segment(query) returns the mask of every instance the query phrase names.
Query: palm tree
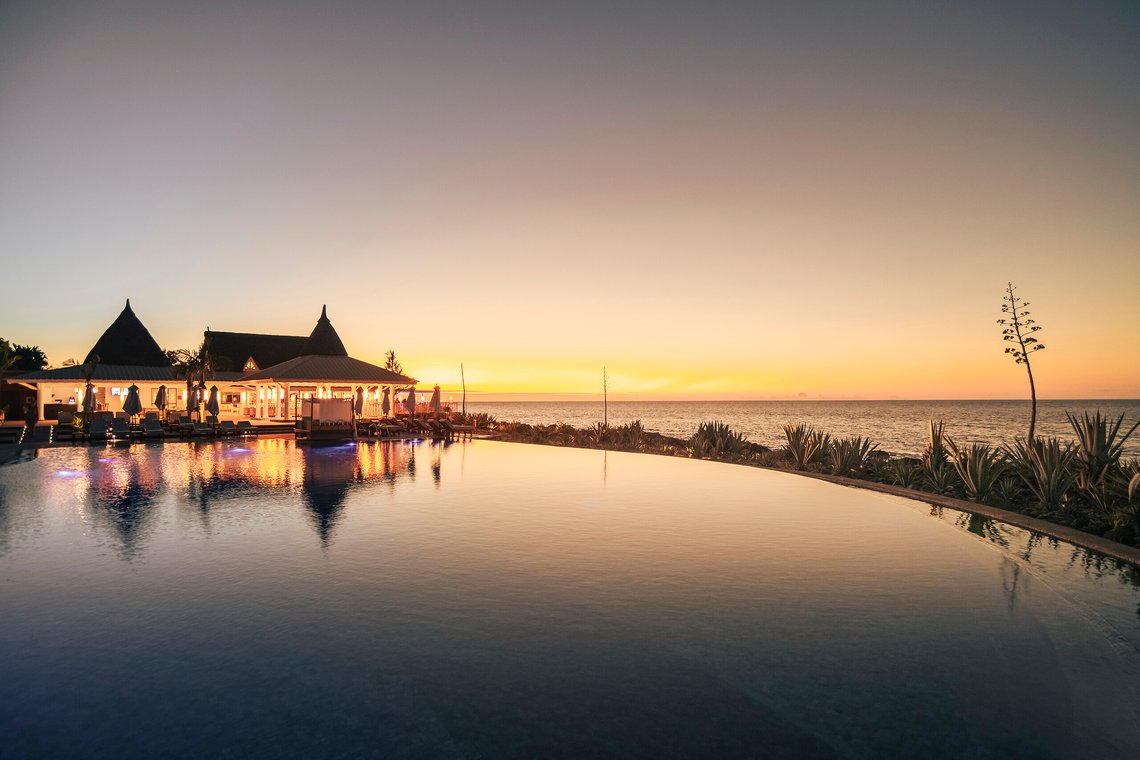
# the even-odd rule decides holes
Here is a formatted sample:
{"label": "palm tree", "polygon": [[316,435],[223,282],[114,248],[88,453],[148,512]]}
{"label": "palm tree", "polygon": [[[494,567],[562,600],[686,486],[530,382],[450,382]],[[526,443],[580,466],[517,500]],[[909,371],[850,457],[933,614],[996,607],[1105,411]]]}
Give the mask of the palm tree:
{"label": "palm tree", "polygon": [[199,399],[196,398],[197,390],[196,385],[204,383],[207,376],[212,375],[213,369],[212,359],[205,341],[195,350],[181,349],[165,352],[171,363],[175,376],[185,380],[187,389],[187,408],[188,414],[198,413],[200,421]]}
{"label": "palm tree", "polygon": [[[3,379],[5,374],[11,370],[20,360],[20,355],[13,352],[12,346],[7,340],[0,338],[0,400],[2,400]],[[7,407],[0,402],[0,421],[2,421],[4,415],[6,415]]]}

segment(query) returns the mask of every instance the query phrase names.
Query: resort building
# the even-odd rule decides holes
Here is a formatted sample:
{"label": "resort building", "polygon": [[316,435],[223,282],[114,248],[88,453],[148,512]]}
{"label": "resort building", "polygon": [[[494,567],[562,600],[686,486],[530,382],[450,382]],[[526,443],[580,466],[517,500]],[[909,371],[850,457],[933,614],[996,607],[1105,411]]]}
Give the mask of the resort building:
{"label": "resort building", "polygon": [[188,378],[173,366],[146,327],[133,312],[128,299],[122,312],[93,345],[82,364],[21,374],[6,380],[35,390],[41,419],[54,420],[61,413],[81,409],[89,372],[95,410],[120,413],[130,387],[137,386],[144,411],[154,411],[160,389],[165,389],[166,409],[183,410],[205,401],[204,391],[217,387],[221,418],[294,419],[300,414],[301,401],[308,398],[360,398],[361,417],[382,417],[385,395],[390,409],[396,408],[395,392],[415,389],[415,379],[349,356],[324,307],[309,337],[205,330],[204,343],[212,368],[197,378],[197,389],[188,388]]}
{"label": "resort building", "polygon": [[[281,417],[294,418],[300,415],[301,402],[308,398],[360,398],[361,417],[383,417],[383,399],[388,396],[389,409],[396,404],[395,391],[413,389],[416,381],[406,376],[349,356],[323,306],[320,318],[298,355],[266,368],[247,371],[241,378],[240,385],[247,387],[251,406],[245,414],[256,419]],[[251,354],[246,366],[255,361],[255,354]]]}

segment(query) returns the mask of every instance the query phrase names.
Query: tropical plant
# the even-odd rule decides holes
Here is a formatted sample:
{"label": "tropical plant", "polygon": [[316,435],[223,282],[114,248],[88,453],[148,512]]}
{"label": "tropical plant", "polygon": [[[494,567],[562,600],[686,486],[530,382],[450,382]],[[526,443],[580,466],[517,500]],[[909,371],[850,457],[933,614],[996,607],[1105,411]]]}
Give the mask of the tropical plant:
{"label": "tropical plant", "polygon": [[389,349],[386,354],[384,368],[398,374],[405,374],[401,364],[397,359],[394,349]]}
{"label": "tropical plant", "polygon": [[1077,476],[1074,464],[1076,453],[1072,443],[1064,443],[1055,437],[1047,439],[1037,438],[1028,441],[1018,438],[1013,445],[1005,448],[1005,456],[1016,474],[1032,492],[1039,505],[1051,510],[1062,507],[1066,503]]}
{"label": "tropical plant", "polygon": [[994,490],[996,497],[1003,503],[1007,505],[1014,505],[1022,501],[1023,487],[1021,481],[1016,477],[1005,474],[997,483]]}
{"label": "tropical plant", "polygon": [[44,369],[49,365],[45,354],[38,346],[34,345],[30,346],[18,344],[12,344],[11,351],[17,356],[17,360],[12,367],[13,371],[26,372],[32,372]]}
{"label": "tropical plant", "polygon": [[885,466],[885,471],[889,482],[907,488],[915,488],[922,479],[923,471],[919,460],[903,458],[889,460]]}
{"label": "tropical plant", "polygon": [[792,461],[793,467],[798,470],[807,469],[809,465],[820,461],[830,446],[830,435],[816,430],[814,427],[799,423],[793,424],[789,423],[784,425],[783,431],[787,440],[787,450]]}
{"label": "tropical plant", "polygon": [[837,438],[831,441],[827,454],[830,466],[834,473],[840,475],[854,474],[864,469],[872,452],[878,449],[878,445],[873,443],[869,438],[857,437]]}
{"label": "tropical plant", "polygon": [[718,459],[728,456],[735,457],[741,456],[744,452],[747,442],[744,436],[732,430],[727,424],[717,421],[701,422],[691,440],[694,456]]}
{"label": "tropical plant", "polygon": [[494,430],[499,424],[497,418],[490,414],[485,412],[480,412],[476,413],[462,414],[458,415],[459,424],[466,424],[471,425],[477,430]]}
{"label": "tropical plant", "polygon": [[616,444],[619,448],[636,451],[641,449],[645,444],[645,432],[640,419],[612,429],[612,433]]}
{"label": "tropical plant", "polygon": [[932,417],[928,423],[929,441],[921,456],[923,468],[928,472],[943,467],[947,461],[947,453],[945,445],[944,424],[942,420],[935,421]]}
{"label": "tropical plant", "polygon": [[1016,363],[1025,365],[1029,380],[1031,399],[1031,413],[1027,440],[1033,440],[1035,436],[1036,408],[1036,399],[1035,386],[1029,355],[1046,347],[1033,335],[1042,329],[1031,317],[1027,308],[1030,304],[1015,295],[1016,288],[1009,281],[1001,310],[1007,317],[997,320],[997,324],[1002,325],[1003,341],[1014,344],[1005,348],[1005,353],[1012,355]]}
{"label": "tropical plant", "polygon": [[996,449],[987,445],[974,443],[960,449],[951,439],[947,438],[946,443],[951,456],[949,461],[959,478],[966,496],[975,502],[982,503],[990,496],[997,484],[1007,472],[1007,465]]}
{"label": "tropical plant", "polygon": [[924,469],[923,476],[923,482],[928,490],[935,493],[946,495],[955,495],[962,484],[955,468],[944,462],[941,466]]}
{"label": "tropical plant", "polygon": [[201,414],[199,394],[195,386],[204,387],[205,380],[212,375],[214,368],[213,360],[207,343],[205,339],[197,349],[179,349],[164,352],[171,364],[175,376],[184,380],[187,386],[186,393],[188,414]]}
{"label": "tropical plant", "polygon": [[1080,419],[1066,411],[1066,416],[1077,437],[1075,461],[1077,487],[1103,509],[1108,507],[1109,497],[1107,486],[1111,475],[1120,471],[1120,460],[1125,442],[1140,425],[1140,420],[1121,436],[1119,432],[1124,418],[1123,413],[1114,422],[1105,417],[1097,410],[1092,417],[1085,411]]}
{"label": "tropical plant", "polygon": [[[2,397],[3,385],[3,377],[16,366],[20,358],[15,352],[13,347],[7,340],[0,338],[0,397]],[[4,406],[0,407],[0,411],[6,411],[8,407]]]}

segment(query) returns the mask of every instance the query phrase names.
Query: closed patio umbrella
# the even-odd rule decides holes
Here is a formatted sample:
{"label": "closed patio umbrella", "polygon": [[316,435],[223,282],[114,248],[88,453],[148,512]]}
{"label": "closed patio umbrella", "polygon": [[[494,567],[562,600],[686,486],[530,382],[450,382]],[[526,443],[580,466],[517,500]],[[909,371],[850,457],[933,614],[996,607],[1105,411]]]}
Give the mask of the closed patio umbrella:
{"label": "closed patio umbrella", "polygon": [[126,398],[123,403],[123,411],[131,417],[137,416],[142,410],[142,405],[139,396],[139,390],[137,385],[133,384],[128,388],[128,393]]}
{"label": "closed patio umbrella", "polygon": [[354,411],[356,417],[361,417],[363,410],[364,392],[362,387],[358,387],[355,394]]}
{"label": "closed patio umbrella", "polygon": [[414,387],[410,392],[405,402],[410,417],[414,419],[416,400]]}
{"label": "closed patio umbrella", "polygon": [[440,396],[441,392],[439,386],[435,384],[430,402],[430,409],[436,416],[438,418],[441,412],[441,400]]}
{"label": "closed patio umbrella", "polygon": [[217,417],[220,410],[220,406],[218,396],[218,387],[215,385],[210,388],[208,400],[206,404],[206,410],[208,414]]}
{"label": "closed patio umbrella", "polygon": [[85,388],[83,400],[83,412],[89,420],[95,409],[95,388],[92,383],[88,383]]}
{"label": "closed patio umbrella", "polygon": [[390,393],[390,389],[386,386],[383,393],[382,408],[383,414],[386,418],[391,410]]}
{"label": "closed patio umbrella", "polygon": [[164,412],[166,407],[166,389],[165,385],[161,385],[158,389],[155,398],[154,405],[160,412]]}

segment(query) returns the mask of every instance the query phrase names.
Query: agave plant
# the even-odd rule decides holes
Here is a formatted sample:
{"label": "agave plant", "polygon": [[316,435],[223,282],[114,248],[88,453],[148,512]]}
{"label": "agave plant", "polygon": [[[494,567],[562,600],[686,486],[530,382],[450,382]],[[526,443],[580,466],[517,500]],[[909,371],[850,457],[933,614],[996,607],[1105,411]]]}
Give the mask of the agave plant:
{"label": "agave plant", "polygon": [[1046,439],[1038,438],[1028,441],[1018,438],[1013,445],[1005,448],[1005,456],[1016,474],[1032,492],[1040,505],[1048,509],[1057,509],[1066,503],[1077,477],[1077,472],[1074,466],[1076,451],[1071,443],[1063,443],[1055,437]]}
{"label": "agave plant", "polygon": [[645,432],[640,419],[612,429],[613,434],[617,447],[624,449],[637,451],[642,449],[645,444]]}
{"label": "agave plant", "polygon": [[945,495],[955,495],[962,485],[961,480],[953,467],[944,462],[939,466],[928,468],[924,467],[922,473],[924,485],[932,492]]}
{"label": "agave plant", "polygon": [[784,424],[783,431],[788,442],[787,449],[794,468],[798,470],[805,470],[810,464],[820,461],[830,447],[831,436],[803,423],[789,424]]}
{"label": "agave plant", "polygon": [[718,459],[726,456],[739,456],[743,453],[747,442],[745,437],[731,429],[727,424],[718,421],[702,422],[691,440],[695,456]]}
{"label": "agave plant", "polygon": [[919,460],[904,458],[889,460],[885,466],[887,477],[891,483],[907,488],[913,488],[917,487],[922,477],[923,471]]}
{"label": "agave plant", "polygon": [[941,468],[947,463],[947,453],[945,444],[944,425],[942,420],[935,421],[932,417],[929,421],[929,442],[921,457],[924,469],[928,472]]}
{"label": "agave plant", "polygon": [[833,473],[841,475],[854,474],[864,468],[871,453],[878,449],[878,445],[873,443],[869,438],[853,437],[833,440],[827,450],[828,459]]}
{"label": "agave plant", "polygon": [[976,443],[963,448],[958,447],[951,439],[946,438],[947,448],[951,455],[949,461],[960,479],[966,496],[975,502],[982,503],[988,498],[1007,471],[1007,466],[999,451],[990,446]]}
{"label": "agave plant", "polygon": [[1120,459],[1124,444],[1140,424],[1139,420],[1122,436],[1118,435],[1124,419],[1123,413],[1114,423],[1097,411],[1091,418],[1086,411],[1079,419],[1066,411],[1066,415],[1077,437],[1075,461],[1077,487],[1102,508],[1107,508],[1110,498],[1107,486],[1111,474],[1120,472]]}
{"label": "agave plant", "polygon": [[1009,505],[1016,504],[1022,500],[1022,494],[1023,490],[1022,485],[1018,478],[1009,475],[1005,475],[997,482],[994,492],[998,499],[1003,503]]}

